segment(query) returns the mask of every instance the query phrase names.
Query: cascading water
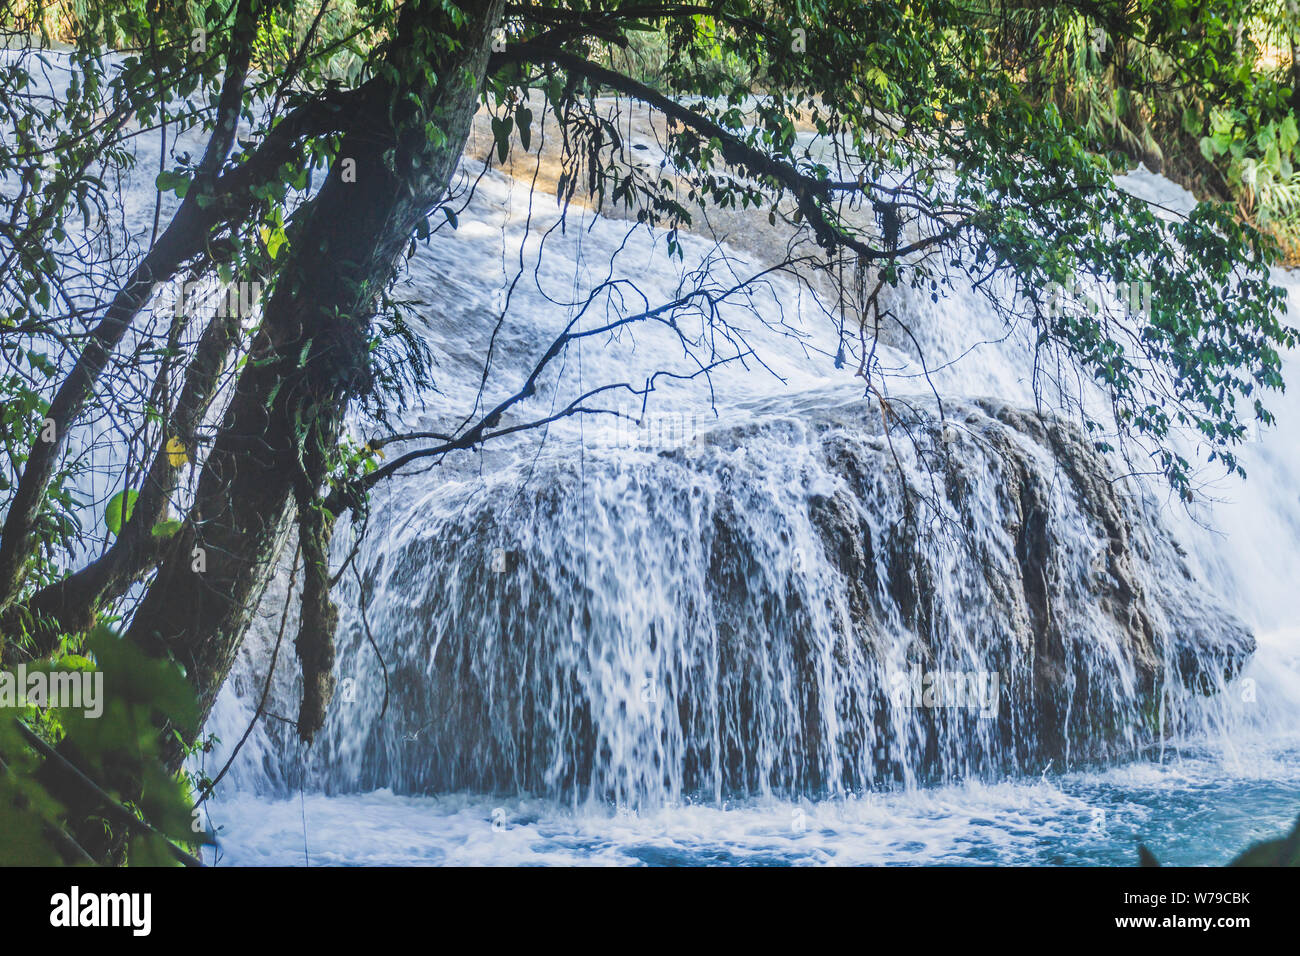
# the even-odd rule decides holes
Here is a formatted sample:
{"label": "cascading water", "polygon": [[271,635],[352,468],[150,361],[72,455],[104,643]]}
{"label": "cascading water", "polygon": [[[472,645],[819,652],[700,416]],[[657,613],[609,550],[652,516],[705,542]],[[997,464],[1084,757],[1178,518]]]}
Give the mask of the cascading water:
{"label": "cascading water", "polygon": [[[767,277],[749,304],[770,326],[732,315],[766,365],[661,388],[641,430],[575,419],[379,487],[365,541],[339,587],[338,698],[314,746],[303,748],[283,720],[260,721],[209,808],[230,861],[294,861],[310,841],[313,862],[1129,861],[1135,835],[1193,861],[1160,807],[1225,828],[1218,853],[1281,826],[1300,804],[1293,733],[1300,699],[1288,592],[1300,519],[1291,397],[1280,404],[1281,429],[1245,452],[1251,481],[1226,488],[1239,502],[1209,511],[1231,534],[1209,531],[1138,483],[1120,482],[1067,422],[1035,415],[1022,347],[968,289],[936,304],[901,290],[897,304],[923,345],[943,417],[910,349],[883,348],[893,405],[865,401],[849,373],[833,368],[834,341],[809,294],[788,277]],[[437,388],[402,426],[433,430],[473,404],[494,309],[517,264],[525,266],[497,342],[486,402],[517,390],[536,356],[575,312],[570,303],[612,273],[634,279],[651,306],[680,294],[684,273],[652,236],[600,218],[560,234],[509,178],[489,173],[451,237],[437,236],[410,269],[438,365]],[[652,328],[571,347],[563,369],[534,400],[543,413],[606,381],[642,381],[674,355],[671,334]],[[207,727],[222,739],[204,769],[222,766],[260,700],[288,574],[276,586]],[[270,713],[293,716],[297,670],[286,653],[272,683]],[[1205,786],[1252,794],[1248,815],[1219,823],[1229,804],[1189,796]],[[1172,206],[1188,198],[1165,181],[1139,173],[1130,183]],[[915,690],[923,677],[951,681],[931,707]],[[684,236],[687,264],[713,252],[704,241]],[[334,543],[341,563],[352,545],[345,530]]]}
{"label": "cascading water", "polygon": [[[1300,804],[1300,627],[1292,591],[1300,573],[1300,399],[1295,391],[1270,399],[1281,425],[1241,451],[1250,479],[1210,489],[1223,499],[1195,514],[1159,504],[1159,489],[1112,480],[1108,467],[1065,422],[1034,416],[1027,347],[967,288],[935,303],[900,289],[893,307],[920,341],[930,374],[903,335],[879,351],[893,406],[862,400],[860,381],[836,367],[828,320],[804,285],[773,274],[743,303],[722,307],[754,352],[704,381],[667,381],[655,392],[645,428],[607,429],[599,419],[568,420],[379,486],[365,542],[339,583],[339,695],[313,748],[302,748],[285,720],[260,720],[206,810],[225,862],[341,863],[514,862],[972,862],[1131,863],[1137,838],[1169,862],[1216,862],[1290,822]],[[454,234],[439,233],[411,264],[407,297],[421,300],[421,334],[437,356],[436,387],[403,414],[402,427],[434,430],[473,406],[490,337],[496,351],[486,401],[517,391],[534,360],[608,271],[640,288],[603,299],[607,317],[675,298],[691,281],[654,236],[587,216],[559,234],[552,211],[507,177],[488,172]],[[652,326],[574,345],[532,405],[543,413],[606,381],[639,382],[682,356],[671,333]],[[222,741],[201,763],[214,773],[244,734],[262,695],[289,575],[285,568],[206,727]],[[683,236],[684,262],[736,280],[746,253]],[[267,711],[292,718],[298,697],[295,661],[280,654]],[[1126,186],[1174,210],[1190,208],[1189,195],[1141,171]],[[147,175],[126,190],[126,219],[150,222],[155,194]],[[952,677],[933,708],[914,689],[923,674]],[[90,470],[92,500],[113,493],[113,468]],[[491,328],[517,267],[523,273],[500,331]],[[1300,279],[1282,274],[1297,320]],[[335,542],[340,565],[352,545],[345,527]]]}
{"label": "cascading water", "polygon": [[[1132,565],[1153,559],[1157,544],[1127,542],[1117,502],[1075,487],[1067,474],[1056,491],[1039,483],[1053,471],[1052,452],[1020,432],[1026,419],[1007,408],[955,407],[960,434],[891,448],[859,404],[789,416],[775,405],[755,416],[767,423],[718,432],[673,454],[591,453],[579,464],[557,457],[533,464],[531,480],[512,467],[471,488],[426,488],[385,510],[363,580],[371,633],[399,636],[383,645],[391,686],[361,671],[311,758],[319,780],[341,789],[518,791],[609,800],[632,806],[748,794],[819,795],[1026,769],[1045,763],[1133,752],[1168,643],[1208,674],[1234,671],[1250,648],[1241,627],[1198,601],[1193,578],[1176,574],[1148,608]],[[934,709],[913,698],[914,670],[963,681],[954,699]],[[339,650],[347,661],[372,660],[362,622],[354,620]],[[944,509],[931,522],[919,518],[932,485],[943,487]],[[1099,465],[1063,430],[1056,436],[1075,464]],[[384,693],[401,704],[379,719]]]}

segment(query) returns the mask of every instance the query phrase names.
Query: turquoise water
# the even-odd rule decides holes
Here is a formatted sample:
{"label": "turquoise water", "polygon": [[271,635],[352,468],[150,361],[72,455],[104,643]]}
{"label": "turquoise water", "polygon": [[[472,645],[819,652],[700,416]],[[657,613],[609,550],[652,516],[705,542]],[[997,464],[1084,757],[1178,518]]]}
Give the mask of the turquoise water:
{"label": "turquoise water", "polygon": [[466,795],[410,797],[382,791],[361,795],[308,794],[288,799],[266,799],[240,793],[212,807],[210,824],[224,827],[219,854],[207,849],[203,858],[218,865],[847,865],[1135,865],[1137,842],[1144,842],[1164,865],[1222,865],[1255,840],[1274,837],[1289,828],[1300,809],[1300,743],[1254,747],[1230,756],[1205,750],[1185,751],[1098,772],[1047,774],[1039,779],[956,784],[903,793],[874,794],[820,802],[759,800],[736,805],[685,805],[638,813],[603,807],[563,807],[547,801]]}

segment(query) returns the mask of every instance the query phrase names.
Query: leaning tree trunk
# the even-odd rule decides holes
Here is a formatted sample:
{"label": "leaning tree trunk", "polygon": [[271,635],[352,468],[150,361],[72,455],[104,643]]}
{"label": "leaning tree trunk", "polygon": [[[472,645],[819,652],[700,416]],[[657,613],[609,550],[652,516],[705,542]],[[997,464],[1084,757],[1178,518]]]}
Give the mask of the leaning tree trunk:
{"label": "leaning tree trunk", "polygon": [[[374,101],[345,136],[335,164],[317,196],[295,218],[288,261],[275,278],[259,334],[201,475],[190,520],[174,541],[131,624],[129,636],[157,656],[170,655],[182,665],[198,694],[201,718],[206,718],[226,677],[287,537],[293,504],[314,501],[321,477],[309,463],[327,457],[339,440],[347,400],[366,384],[368,328],[380,293],[417,224],[445,193],[469,132],[503,0],[461,0],[469,21],[459,28],[445,20],[438,4],[407,3],[388,55],[399,81],[377,89]],[[327,706],[331,681],[328,675],[317,685],[316,711]],[[199,732],[197,727],[177,728],[191,742]],[[432,143],[425,124],[432,123],[442,135]],[[173,749],[170,761],[178,767],[181,756]]]}

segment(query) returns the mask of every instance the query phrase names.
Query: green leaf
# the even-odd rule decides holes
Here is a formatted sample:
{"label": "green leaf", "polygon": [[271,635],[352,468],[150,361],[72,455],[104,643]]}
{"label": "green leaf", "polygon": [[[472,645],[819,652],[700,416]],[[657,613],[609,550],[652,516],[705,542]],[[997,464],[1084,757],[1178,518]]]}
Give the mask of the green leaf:
{"label": "green leaf", "polygon": [[277,258],[281,249],[288,240],[283,228],[277,226],[273,228],[264,228],[262,231],[262,236],[267,248],[268,255],[273,260]]}
{"label": "green leaf", "polygon": [[129,520],[139,493],[133,489],[125,489],[112,497],[106,507],[104,515],[105,523],[109,531],[114,535],[119,535],[124,524]]}
{"label": "green leaf", "polygon": [[184,198],[190,183],[189,176],[168,171],[161,171],[156,178],[156,187],[161,192],[173,192],[180,198]]}
{"label": "green leaf", "polygon": [[179,532],[183,526],[183,521],[176,519],[169,519],[155,524],[151,530],[152,537],[160,539],[169,539]]}

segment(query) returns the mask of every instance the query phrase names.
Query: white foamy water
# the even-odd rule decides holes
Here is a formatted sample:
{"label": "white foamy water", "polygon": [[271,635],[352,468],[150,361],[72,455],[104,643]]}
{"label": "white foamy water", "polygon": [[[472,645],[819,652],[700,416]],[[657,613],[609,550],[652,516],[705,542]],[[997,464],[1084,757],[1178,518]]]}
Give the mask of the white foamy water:
{"label": "white foamy water", "polygon": [[[827,771],[885,747],[898,766],[909,767],[907,721],[875,738],[848,713],[820,716],[821,757],[794,765],[783,756],[804,725],[781,721],[812,699],[841,700],[849,687],[881,678],[836,665],[833,641],[825,647],[818,694],[801,693],[778,657],[761,680],[773,750],[726,743],[728,731],[657,710],[656,690],[679,707],[703,695],[702,711],[727,714],[726,675],[716,670],[718,621],[682,610],[710,587],[693,551],[715,497],[741,479],[753,494],[744,520],[781,538],[765,562],[805,560],[835,589],[810,527],[795,519],[808,495],[833,494],[837,476],[819,473],[804,414],[860,400],[860,385],[832,363],[835,345],[824,313],[795,281],[769,277],[746,305],[776,328],[749,317],[739,302],[730,314],[757,356],[704,382],[666,383],[651,405],[674,436],[733,429],[770,434],[755,461],[753,441],[672,447],[618,448],[593,420],[559,422],[545,435],[458,460],[376,492],[383,528],[363,549],[369,623],[384,651],[395,712],[377,718],[384,690],[377,661],[357,624],[358,590],[344,583],[339,672],[354,700],[339,704],[310,753],[277,726],[257,728],[210,808],[211,824],[222,828],[219,862],[231,864],[774,864],[1131,863],[1140,840],[1169,863],[1222,863],[1244,844],[1283,828],[1300,807],[1300,650],[1291,584],[1300,554],[1300,452],[1286,437],[1300,420],[1294,393],[1271,399],[1281,423],[1241,455],[1251,479],[1212,485],[1218,502],[1194,515],[1167,504],[1160,516],[1179,535],[1206,599],[1220,601],[1255,630],[1259,648],[1240,678],[1210,702],[1195,732],[1107,770],[1073,769],[1018,760],[1009,773],[979,756],[980,727],[951,727],[955,750],[936,786],[903,771],[901,789],[868,758],[848,776],[866,787],[827,788]],[[525,187],[489,173],[454,234],[439,237],[413,264],[410,288],[439,315],[425,330],[440,364],[439,393],[406,414],[411,428],[436,428],[473,401],[474,369],[492,327],[486,322],[522,258],[526,268],[500,332],[484,405],[518,388],[533,356],[577,311],[567,304],[607,277],[633,280],[643,293],[592,313],[588,327],[680,295],[683,267],[665,256],[661,241],[600,218],[555,234],[549,209],[535,208],[527,229]],[[934,387],[945,397],[992,396],[1025,406],[1033,403],[1021,330],[1003,328],[979,295],[960,288],[939,302],[901,289],[897,306],[921,336]],[[524,411],[541,414],[599,383],[642,380],[680,357],[670,330],[640,328],[571,348],[563,370]],[[224,741],[207,763],[218,767],[247,724],[269,655],[265,633],[254,635],[208,726]],[[483,609],[502,597],[482,566],[504,556],[530,572],[510,606],[533,608],[520,646]],[[891,398],[925,397],[930,389],[905,342],[880,350]],[[956,606],[950,634],[956,661],[974,662],[993,638]],[[759,796],[734,797],[725,769],[693,766],[727,753],[745,753]],[[1139,170],[1129,188],[1177,213],[1190,197],[1161,178]],[[276,696],[290,713],[295,699],[292,661],[277,671]],[[831,634],[837,626],[834,606],[811,617],[813,632]],[[704,262],[710,247],[688,235],[686,265]],[[537,720],[548,726],[536,751],[519,743]],[[1280,274],[1295,303],[1300,280]],[[823,795],[791,799],[790,788]]]}
{"label": "white foamy water", "polygon": [[[1191,514],[1169,505],[1159,513],[1187,550],[1187,581],[1166,561],[1143,582],[1170,591],[1169,614],[1195,622],[1198,600],[1220,602],[1254,630],[1259,648],[1238,679],[1198,708],[1184,698],[1169,705],[1194,716],[1137,757],[1100,770],[1079,755],[1092,729],[1084,722],[1060,762],[1006,747],[993,723],[951,718],[932,733],[913,715],[872,702],[872,692],[919,647],[903,601],[879,589],[881,659],[844,651],[857,614],[846,596],[846,570],[828,561],[808,504],[861,488],[825,463],[824,434],[859,443],[849,460],[868,461],[880,442],[850,420],[881,417],[848,368],[835,369],[834,315],[792,276],[774,275],[719,305],[729,336],[688,307],[676,311],[678,327],[734,361],[704,379],[658,379],[647,429],[612,430],[601,418],[568,419],[377,489],[375,524],[357,562],[363,581],[342,580],[338,675],[344,693],[309,753],[276,721],[260,723],[206,811],[221,847],[204,855],[222,864],[1129,864],[1141,839],[1166,863],[1221,863],[1247,842],[1279,832],[1300,810],[1300,622],[1292,592],[1300,572],[1300,399],[1295,391],[1267,399],[1280,421],[1240,453],[1250,479],[1209,485],[1214,503]],[[440,430],[518,390],[534,360],[602,282],[610,285],[576,321],[582,332],[697,291],[717,297],[753,272],[740,249],[683,236],[683,262],[667,256],[664,238],[579,212],[562,234],[548,198],[530,200],[526,185],[489,172],[453,232],[444,226],[414,260],[399,295],[416,301],[417,328],[436,358],[435,387],[397,413],[400,428]],[[888,328],[876,358],[889,400],[925,404],[937,390],[953,410],[951,446],[968,470],[975,532],[959,547],[939,536],[919,549],[931,563],[942,666],[978,672],[1011,643],[978,572],[1015,568],[998,534],[1000,474],[982,449],[988,424],[969,400],[986,396],[1025,407],[1034,404],[1025,328],[1005,328],[985,299],[960,285],[944,298],[900,288],[890,302],[924,346],[925,369],[907,338]],[[699,371],[672,327],[651,322],[575,342],[517,415],[541,418],[597,386]],[[1067,608],[1084,710],[1131,723],[1133,671],[1122,662],[1117,634],[1082,601]],[[256,626],[206,728],[222,740],[203,766],[212,773],[247,728],[266,673],[274,624]],[[1064,593],[1075,593],[1090,569],[1094,522],[1062,493],[1047,502]],[[896,480],[855,513],[871,541],[887,540],[899,517]],[[1192,206],[1190,195],[1142,169],[1126,187],[1177,216]],[[140,241],[152,216],[151,173],[126,190],[123,214]],[[277,671],[271,710],[293,715],[297,663],[286,643]],[[896,467],[918,489],[928,477],[922,459],[903,445]],[[90,496],[103,502],[120,476],[107,465],[88,476]],[[636,415],[638,398],[615,390],[604,405]],[[1300,324],[1300,278],[1279,274]],[[872,554],[855,570],[885,574],[891,561]],[[1040,461],[1044,449],[1012,435],[1019,454]],[[475,398],[490,341],[494,357],[480,402]],[[1009,666],[1010,691],[1022,695],[1027,675]],[[276,621],[283,581],[270,593],[268,619]],[[367,624],[383,654],[389,682],[368,642]],[[722,551],[733,559],[720,576],[709,557]],[[1288,382],[1300,378],[1300,360],[1288,356]],[[515,276],[507,319],[493,329]]]}
{"label": "white foamy water", "polygon": [[221,865],[621,865],[1133,865],[1141,841],[1167,865],[1223,864],[1250,842],[1274,836],[1300,800],[1300,750],[1266,750],[1229,764],[1212,754],[1184,755],[1160,763],[1140,762],[1103,772],[988,783],[977,782],[824,801],[754,801],[713,805],[679,805],[641,813],[615,808],[567,808],[547,800],[458,794],[444,797],[402,796],[383,789],[365,794],[271,798],[242,793],[225,798],[212,813],[212,823],[225,824],[219,854],[205,850],[205,859]]}

